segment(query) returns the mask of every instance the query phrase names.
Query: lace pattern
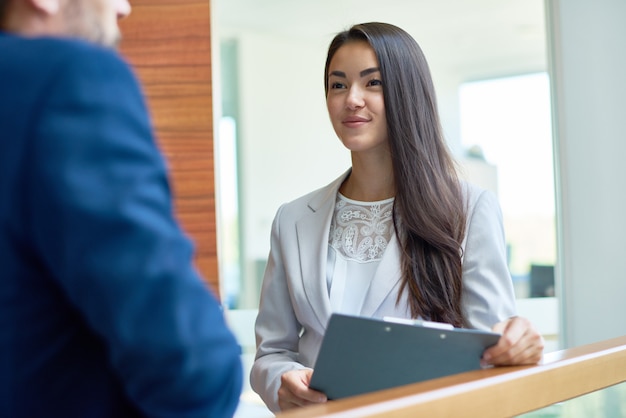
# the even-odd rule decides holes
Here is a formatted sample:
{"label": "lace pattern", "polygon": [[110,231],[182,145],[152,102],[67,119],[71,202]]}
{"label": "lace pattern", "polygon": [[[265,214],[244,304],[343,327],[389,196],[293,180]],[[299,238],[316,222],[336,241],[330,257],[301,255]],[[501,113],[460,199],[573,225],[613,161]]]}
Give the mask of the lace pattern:
{"label": "lace pattern", "polygon": [[330,229],[329,244],[345,259],[361,262],[380,261],[392,235],[393,230],[392,221],[392,211],[394,198],[376,202],[362,202],[349,199],[338,193],[336,201],[334,214]]}

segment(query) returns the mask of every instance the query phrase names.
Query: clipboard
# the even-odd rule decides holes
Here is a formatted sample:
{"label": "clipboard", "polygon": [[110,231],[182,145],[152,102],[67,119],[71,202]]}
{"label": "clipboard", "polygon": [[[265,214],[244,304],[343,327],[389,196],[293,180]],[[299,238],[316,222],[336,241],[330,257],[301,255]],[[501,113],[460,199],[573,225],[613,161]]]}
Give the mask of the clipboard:
{"label": "clipboard", "polygon": [[331,317],[316,361],[309,387],[324,393],[328,399],[338,399],[482,368],[479,361],[485,348],[497,343],[500,334],[474,329],[455,328],[447,324],[391,318],[379,319],[353,316],[334,313]]}

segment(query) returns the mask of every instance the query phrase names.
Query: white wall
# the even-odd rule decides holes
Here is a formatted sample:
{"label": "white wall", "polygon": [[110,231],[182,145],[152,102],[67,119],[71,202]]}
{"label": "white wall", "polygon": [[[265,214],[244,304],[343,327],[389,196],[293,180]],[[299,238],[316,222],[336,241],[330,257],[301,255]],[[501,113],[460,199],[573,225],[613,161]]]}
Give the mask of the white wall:
{"label": "white wall", "polygon": [[560,208],[559,219],[560,273],[562,279],[560,297],[562,304],[562,332],[565,348],[626,334],[626,181],[626,0],[547,0],[548,17],[551,29],[553,80],[555,111],[558,204]]}
{"label": "white wall", "polygon": [[258,304],[256,261],[266,259],[269,251],[271,222],[279,206],[330,182],[350,166],[350,156],[335,135],[327,115],[323,85],[323,68],[328,40],[313,41],[297,38],[277,37],[257,32],[240,32],[237,37],[238,45],[240,103],[239,138],[240,194],[241,227],[245,234],[243,245],[243,291],[241,303],[243,307],[255,308]]}
{"label": "white wall", "polygon": [[238,37],[240,72],[239,76],[241,97],[240,106],[240,147],[243,196],[247,200],[242,203],[246,233],[246,250],[251,258],[266,258],[269,247],[269,227],[279,205],[324,185],[336,177],[350,165],[349,155],[335,136],[326,111],[323,86],[323,71],[326,43],[272,36],[259,33],[244,33]]}

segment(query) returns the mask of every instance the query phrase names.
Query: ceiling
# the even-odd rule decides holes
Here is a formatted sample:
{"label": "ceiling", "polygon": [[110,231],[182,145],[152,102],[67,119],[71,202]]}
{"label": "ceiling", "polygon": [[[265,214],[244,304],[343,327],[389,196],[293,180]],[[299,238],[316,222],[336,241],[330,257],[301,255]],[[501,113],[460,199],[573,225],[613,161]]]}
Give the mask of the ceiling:
{"label": "ceiling", "polygon": [[476,79],[505,74],[511,75],[546,70],[546,51],[544,5],[544,0],[213,0],[214,23],[219,38],[235,36],[240,31],[306,39],[329,39],[337,32],[355,23],[367,21],[380,21],[392,23],[405,29],[420,43],[433,69],[447,68],[456,73],[462,73],[465,79]]}

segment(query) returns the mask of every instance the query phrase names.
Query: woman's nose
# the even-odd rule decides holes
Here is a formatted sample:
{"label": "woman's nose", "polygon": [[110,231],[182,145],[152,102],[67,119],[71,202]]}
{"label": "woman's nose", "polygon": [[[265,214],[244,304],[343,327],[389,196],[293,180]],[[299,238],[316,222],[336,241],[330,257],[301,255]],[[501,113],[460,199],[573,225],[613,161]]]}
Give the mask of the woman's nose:
{"label": "woman's nose", "polygon": [[364,99],[363,92],[357,87],[354,86],[350,88],[347,98],[347,107],[351,110],[362,108],[364,105]]}

